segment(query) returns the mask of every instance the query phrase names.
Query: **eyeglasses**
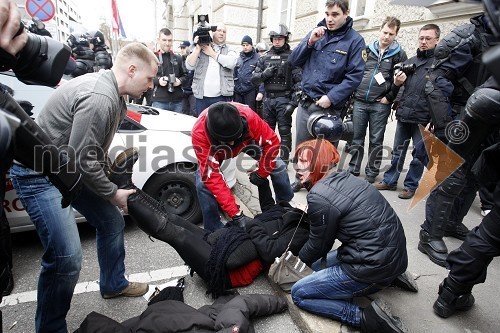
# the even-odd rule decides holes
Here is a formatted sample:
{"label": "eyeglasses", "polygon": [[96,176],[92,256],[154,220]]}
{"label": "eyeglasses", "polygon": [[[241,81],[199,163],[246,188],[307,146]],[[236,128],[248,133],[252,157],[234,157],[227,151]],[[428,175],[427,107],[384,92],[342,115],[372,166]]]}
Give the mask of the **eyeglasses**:
{"label": "eyeglasses", "polygon": [[434,39],[437,39],[437,37],[419,37],[418,40],[420,41],[424,41],[424,40],[428,42]]}

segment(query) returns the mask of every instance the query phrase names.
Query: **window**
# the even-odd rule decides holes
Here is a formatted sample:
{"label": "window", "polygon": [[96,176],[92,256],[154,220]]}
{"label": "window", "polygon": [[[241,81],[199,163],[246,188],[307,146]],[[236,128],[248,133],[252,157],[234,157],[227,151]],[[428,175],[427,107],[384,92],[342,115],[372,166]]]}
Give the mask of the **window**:
{"label": "window", "polygon": [[282,0],[281,3],[280,18],[279,22],[286,25],[289,29],[291,29],[292,19],[292,0]]}
{"label": "window", "polygon": [[354,18],[355,17],[363,16],[365,14],[366,4],[366,0],[351,0],[350,7],[350,16]]}

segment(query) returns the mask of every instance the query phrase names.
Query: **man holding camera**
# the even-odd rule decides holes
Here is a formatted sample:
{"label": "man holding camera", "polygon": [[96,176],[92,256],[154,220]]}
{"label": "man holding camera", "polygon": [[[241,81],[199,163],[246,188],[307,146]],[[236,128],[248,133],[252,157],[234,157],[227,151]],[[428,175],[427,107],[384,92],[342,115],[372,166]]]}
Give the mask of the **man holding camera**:
{"label": "man holding camera", "polygon": [[[232,100],[234,92],[234,71],[238,58],[237,52],[225,44],[227,31],[225,24],[219,23],[214,30],[211,39],[206,30],[211,28],[205,26],[199,27],[195,34],[194,40],[195,46],[192,52],[186,59],[186,66],[187,70],[194,70],[194,74],[192,87],[193,93],[196,99],[196,111],[198,116],[205,109],[212,104],[216,102],[223,101],[227,102]],[[202,35],[198,34],[201,27]]]}
{"label": "man holding camera", "polygon": [[161,49],[155,53],[159,60],[159,67],[157,75],[154,81],[154,87],[152,97],[152,106],[162,109],[182,113],[183,109],[183,94],[182,85],[187,79],[183,64],[183,60],[181,55],[173,53],[171,49],[173,44],[173,36],[171,30],[164,28],[159,31],[158,43]]}
{"label": "man holding camera", "polygon": [[367,46],[367,59],[363,79],[354,94],[354,104],[352,114],[354,133],[350,152],[352,156],[349,165],[349,172],[356,176],[360,175],[360,168],[364,153],[364,143],[368,124],[370,124],[369,139],[368,162],[365,169],[366,180],[372,184],[379,173],[384,135],[387,121],[391,111],[390,106],[396,97],[400,87],[393,82],[394,70],[394,65],[407,60],[407,55],[395,39],[398,33],[401,24],[400,20],[394,17],[387,17],[381,24],[378,40]]}
{"label": "man holding camera", "polygon": [[[426,100],[425,87],[429,70],[434,60],[434,49],[439,41],[440,29],[436,24],[426,24],[420,29],[418,37],[419,45],[417,55],[404,62],[395,73],[395,85],[405,84],[403,90],[396,113],[397,123],[390,168],[384,174],[383,181],[374,185],[379,190],[396,190],[398,179],[403,168],[406,153],[411,138],[415,147],[422,139],[419,125],[426,126],[430,121],[431,117],[428,104]],[[420,160],[413,158],[410,164],[404,183],[404,187],[398,197],[402,199],[409,199],[413,197],[422,175],[424,166]]]}

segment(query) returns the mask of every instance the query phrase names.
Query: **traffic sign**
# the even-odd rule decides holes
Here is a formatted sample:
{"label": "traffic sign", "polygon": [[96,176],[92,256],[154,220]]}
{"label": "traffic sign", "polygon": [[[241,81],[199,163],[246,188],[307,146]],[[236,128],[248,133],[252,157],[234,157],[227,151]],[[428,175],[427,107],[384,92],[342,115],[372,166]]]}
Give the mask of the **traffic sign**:
{"label": "traffic sign", "polygon": [[54,17],[55,13],[55,6],[51,0],[26,0],[26,10],[31,17],[38,17],[42,21],[49,21]]}

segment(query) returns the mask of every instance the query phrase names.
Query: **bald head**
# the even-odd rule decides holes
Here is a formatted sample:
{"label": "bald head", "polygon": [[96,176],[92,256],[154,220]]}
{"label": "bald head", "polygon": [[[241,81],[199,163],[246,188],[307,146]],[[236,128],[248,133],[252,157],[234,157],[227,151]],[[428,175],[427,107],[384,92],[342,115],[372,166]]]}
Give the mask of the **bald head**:
{"label": "bald head", "polygon": [[144,45],[140,43],[135,42],[125,45],[117,54],[112,70],[116,78],[120,95],[129,95],[135,98],[138,98],[146,91],[153,88],[153,80],[156,75],[158,68],[158,59],[152,51]]}

